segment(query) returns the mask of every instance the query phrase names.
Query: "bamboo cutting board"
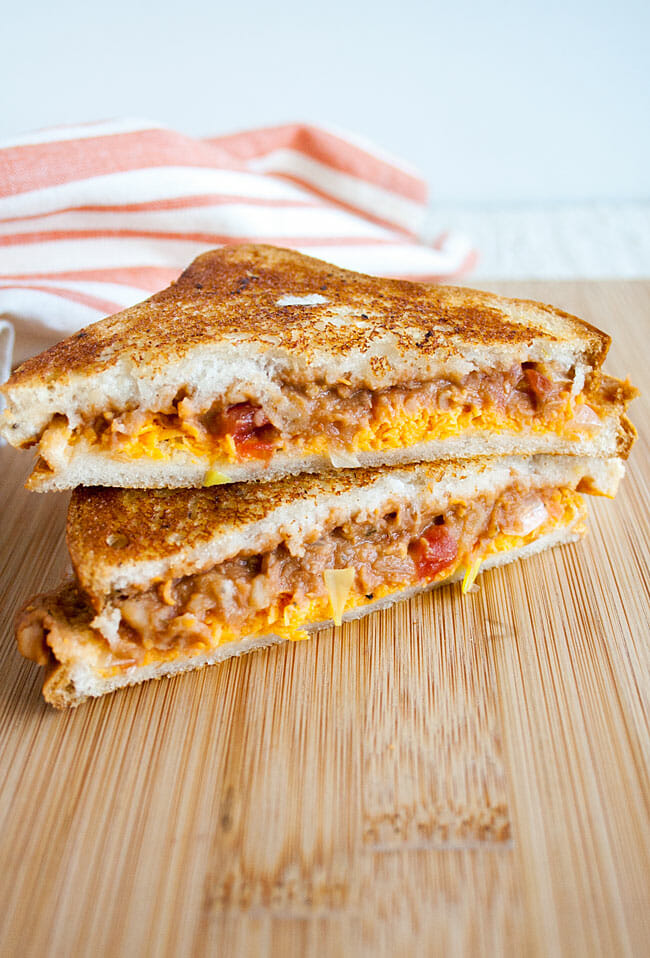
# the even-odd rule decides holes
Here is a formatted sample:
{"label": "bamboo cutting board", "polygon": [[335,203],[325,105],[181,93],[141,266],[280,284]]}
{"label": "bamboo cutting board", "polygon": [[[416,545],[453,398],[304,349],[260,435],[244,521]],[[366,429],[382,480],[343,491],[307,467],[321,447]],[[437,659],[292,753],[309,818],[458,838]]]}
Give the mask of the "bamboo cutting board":
{"label": "bamboo cutting board", "polygon": [[62,714],[40,700],[41,671],[16,653],[10,625],[16,608],[29,594],[54,586],[67,566],[63,537],[66,496],[27,494],[21,487],[29,457],[1,450],[0,652],[0,954],[5,955],[300,955],[647,955],[649,928],[648,727],[650,588],[649,319],[650,283],[542,283],[492,284],[498,291],[544,299],[585,317],[614,335],[608,370],[631,378],[646,394],[631,407],[640,433],[621,492],[614,502],[594,500],[588,540],[482,576],[478,593],[463,597],[455,585],[305,642],[267,650],[211,669],[122,692]]}

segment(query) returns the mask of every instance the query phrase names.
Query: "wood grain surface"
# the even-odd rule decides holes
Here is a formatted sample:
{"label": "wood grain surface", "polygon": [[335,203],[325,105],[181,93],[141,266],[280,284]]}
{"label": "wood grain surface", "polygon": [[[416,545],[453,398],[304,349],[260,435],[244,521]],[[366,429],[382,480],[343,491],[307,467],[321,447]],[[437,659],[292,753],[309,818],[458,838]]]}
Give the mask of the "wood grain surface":
{"label": "wood grain surface", "polygon": [[24,492],[28,456],[1,449],[0,528],[0,954],[5,955],[379,956],[426,955],[646,955],[650,939],[649,777],[650,497],[649,402],[650,283],[491,283],[495,290],[538,298],[576,312],[615,336],[607,368],[630,378],[646,392],[631,408],[640,436],[616,501],[593,500],[588,540],[482,576],[478,593],[462,597],[456,585],[304,642],[262,651],[211,669],[125,691],[59,714],[40,699],[41,671],[15,651],[11,619],[27,596],[56,584],[67,566],[63,534],[67,497]]}

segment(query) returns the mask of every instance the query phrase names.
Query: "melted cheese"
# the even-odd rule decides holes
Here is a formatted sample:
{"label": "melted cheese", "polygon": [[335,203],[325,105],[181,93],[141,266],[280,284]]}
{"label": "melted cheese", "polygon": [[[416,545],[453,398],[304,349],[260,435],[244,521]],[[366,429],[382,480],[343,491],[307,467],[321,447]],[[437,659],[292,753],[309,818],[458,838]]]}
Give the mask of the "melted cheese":
{"label": "melted cheese", "polygon": [[344,569],[333,569],[327,570],[323,573],[325,585],[329,596],[333,620],[335,625],[339,627],[342,623],[342,616],[355,579],[356,574],[354,568],[348,568]]}
{"label": "melted cheese", "polygon": [[204,487],[209,487],[215,485],[227,483],[230,482],[228,478],[217,470],[211,467],[206,473],[204,477],[203,484]]}

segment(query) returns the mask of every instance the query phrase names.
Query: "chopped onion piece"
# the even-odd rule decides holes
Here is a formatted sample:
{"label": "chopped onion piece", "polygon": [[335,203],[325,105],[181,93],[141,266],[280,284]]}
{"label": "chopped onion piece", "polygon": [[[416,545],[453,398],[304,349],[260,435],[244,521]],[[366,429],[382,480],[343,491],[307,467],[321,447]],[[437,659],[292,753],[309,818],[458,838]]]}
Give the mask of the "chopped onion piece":
{"label": "chopped onion piece", "polygon": [[541,498],[536,493],[531,493],[523,499],[517,512],[510,522],[501,524],[501,530],[509,535],[526,536],[545,522],[548,517],[548,511]]}
{"label": "chopped onion piece", "polygon": [[570,425],[576,428],[601,428],[603,424],[599,416],[592,407],[585,403],[576,403]]}
{"label": "chopped onion piece", "polygon": [[355,579],[356,574],[354,568],[349,567],[344,569],[337,569],[325,570],[323,574],[326,587],[329,595],[333,620],[336,626],[342,625],[342,615],[351,589]]}
{"label": "chopped onion piece", "polygon": [[360,466],[361,464],[356,454],[342,449],[336,450],[329,450],[329,455],[331,463],[334,468],[355,468]]}
{"label": "chopped onion piece", "polygon": [[479,571],[482,562],[482,558],[477,558],[466,570],[462,585],[462,593],[467,594],[472,587]]}
{"label": "chopped onion piece", "polygon": [[266,608],[270,602],[270,597],[268,593],[268,580],[267,576],[260,574],[253,579],[250,596],[250,603],[254,610],[260,610]]}
{"label": "chopped onion piece", "polygon": [[94,617],[90,624],[92,628],[100,632],[108,642],[112,650],[116,650],[119,645],[119,628],[121,621],[121,613],[116,607],[111,609],[106,609],[100,614]]}

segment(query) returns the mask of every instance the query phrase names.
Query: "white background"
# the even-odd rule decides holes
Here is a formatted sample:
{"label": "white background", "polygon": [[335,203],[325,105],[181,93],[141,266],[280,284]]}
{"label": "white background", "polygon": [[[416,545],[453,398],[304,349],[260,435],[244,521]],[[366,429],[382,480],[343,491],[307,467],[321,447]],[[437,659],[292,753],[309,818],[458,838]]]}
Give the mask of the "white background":
{"label": "white background", "polygon": [[2,27],[0,138],[42,126],[125,115],[150,118],[192,135],[227,133],[248,126],[302,120],[355,130],[420,168],[441,203],[506,203],[646,199],[650,193],[650,3],[642,0],[548,0],[539,3],[486,0],[453,2],[296,0],[281,4],[251,0],[173,2],[35,0],[3,8]]}

